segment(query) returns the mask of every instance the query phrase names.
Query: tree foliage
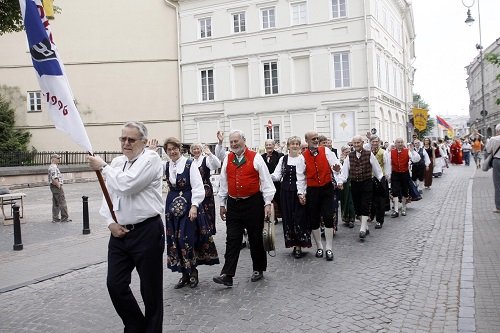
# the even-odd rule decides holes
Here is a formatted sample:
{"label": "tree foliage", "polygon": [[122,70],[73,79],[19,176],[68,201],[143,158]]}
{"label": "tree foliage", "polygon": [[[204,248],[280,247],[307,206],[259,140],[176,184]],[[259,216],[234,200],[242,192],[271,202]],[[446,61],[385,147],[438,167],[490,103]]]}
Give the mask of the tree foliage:
{"label": "tree foliage", "polygon": [[[495,65],[498,67],[500,67],[500,54],[490,53],[486,55],[486,60]],[[500,73],[496,75],[496,80],[499,81],[500,81]],[[500,98],[497,98],[496,100],[496,104],[500,105]]]}
{"label": "tree foliage", "polygon": [[15,88],[10,88],[2,86],[0,90],[0,151],[5,152],[17,151],[28,152],[28,145],[30,141],[31,135],[28,131],[15,128],[15,110],[9,97],[9,91],[15,90]]}
{"label": "tree foliage", "polygon": [[18,0],[0,0],[0,36],[1,34],[14,32],[23,30],[23,21]]}
{"label": "tree foliage", "polygon": [[[416,129],[414,130],[419,140],[423,140],[423,138],[427,136],[431,133],[435,126],[435,122],[433,118],[428,115],[427,122],[427,126],[425,130],[421,131],[420,131]],[[424,99],[418,94],[413,94],[413,106],[417,108],[425,109],[425,110],[429,111],[430,107],[428,103],[426,103]]]}

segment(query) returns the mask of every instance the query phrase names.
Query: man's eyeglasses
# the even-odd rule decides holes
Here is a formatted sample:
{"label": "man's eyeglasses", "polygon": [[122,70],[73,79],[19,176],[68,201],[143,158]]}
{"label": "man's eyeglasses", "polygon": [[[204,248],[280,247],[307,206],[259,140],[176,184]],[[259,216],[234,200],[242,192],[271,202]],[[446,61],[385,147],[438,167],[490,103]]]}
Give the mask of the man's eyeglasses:
{"label": "man's eyeglasses", "polygon": [[312,137],[311,139],[312,141],[316,141],[319,140],[319,137]]}
{"label": "man's eyeglasses", "polygon": [[129,138],[131,137],[120,137],[118,138],[121,143],[124,143],[128,141],[130,144],[134,144],[135,142],[139,140],[140,139]]}

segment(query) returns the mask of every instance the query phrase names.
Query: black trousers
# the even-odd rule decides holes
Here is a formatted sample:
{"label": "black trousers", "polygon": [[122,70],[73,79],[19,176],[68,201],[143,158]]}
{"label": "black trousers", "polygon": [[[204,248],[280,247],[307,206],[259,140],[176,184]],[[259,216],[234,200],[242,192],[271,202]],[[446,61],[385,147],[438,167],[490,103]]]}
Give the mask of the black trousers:
{"label": "black trousers", "polygon": [[262,234],[264,226],[264,201],[261,192],[248,198],[239,200],[228,197],[227,203],[226,222],[226,243],[225,262],[221,273],[230,276],[234,276],[236,271],[238,261],[243,237],[244,229],[247,230],[250,247],[250,252],[254,271],[266,271],[267,265],[267,259],[263,244],[263,238]]}
{"label": "black trousers", "polygon": [[[389,197],[388,192],[384,191],[384,194],[380,193],[380,190],[376,191],[374,187],[373,193],[372,204],[370,216],[373,221],[374,219],[381,224],[384,224],[384,219],[386,208],[390,207]],[[382,181],[384,182],[383,186],[386,190],[388,187],[387,180],[384,178]]]}
{"label": "black trousers", "polygon": [[[163,314],[163,254],[165,246],[165,236],[164,225],[159,215],[146,220],[138,225],[123,238],[117,238],[111,235],[108,247],[108,263],[107,288],[116,311],[123,321],[124,326],[124,332],[162,332]],[[143,314],[130,288],[131,274],[135,267],[140,278],[140,289],[145,308],[145,314]]]}
{"label": "black trousers", "polygon": [[391,193],[394,199],[395,198],[399,198],[400,200],[403,198],[407,198],[409,195],[409,185],[410,177],[409,172],[400,173],[396,172],[392,172],[391,177]]}
{"label": "black trousers", "polygon": [[369,216],[370,211],[371,209],[373,193],[373,182],[371,178],[360,182],[353,181],[351,178],[351,193],[354,205],[356,215],[363,216]]}
{"label": "black trousers", "polygon": [[320,187],[307,187],[306,204],[306,208],[308,223],[313,231],[320,227],[321,216],[326,228],[334,228],[334,222],[333,216],[334,212],[333,204],[334,196],[334,189],[333,184],[330,182],[325,185]]}

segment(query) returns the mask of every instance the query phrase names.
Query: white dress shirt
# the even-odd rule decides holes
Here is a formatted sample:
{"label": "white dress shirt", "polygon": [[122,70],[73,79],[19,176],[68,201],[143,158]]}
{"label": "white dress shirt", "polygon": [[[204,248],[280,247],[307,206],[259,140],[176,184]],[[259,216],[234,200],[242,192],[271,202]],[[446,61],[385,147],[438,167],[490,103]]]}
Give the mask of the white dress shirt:
{"label": "white dress shirt", "polygon": [[[190,177],[191,193],[192,195],[191,200],[191,204],[199,207],[200,203],[204,200],[205,196],[205,192],[203,182],[199,170],[196,166],[195,162],[193,160],[190,170]],[[177,175],[182,174],[184,171],[187,159],[185,156],[181,156],[176,162],[171,161],[167,163],[169,163],[169,171],[168,169],[170,183],[176,185]]]}
{"label": "white dress shirt", "polygon": [[193,159],[196,166],[198,169],[202,165],[204,160],[206,160],[206,164],[209,169],[211,170],[215,170],[221,167],[221,163],[219,159],[213,154],[209,154],[211,155],[201,155],[197,158]]}
{"label": "white dress shirt", "polygon": [[[298,194],[305,194],[307,190],[306,173],[306,167],[304,155],[300,155],[296,166],[297,178],[297,190]],[[325,148],[326,157],[331,168],[335,165],[340,165],[340,162],[336,155],[329,149]],[[339,181],[339,173],[334,171],[333,175],[337,184]],[[306,149],[305,153],[309,153]]]}
{"label": "white dress shirt", "polygon": [[[370,163],[372,167],[372,172],[375,177],[380,181],[384,175],[379,163],[375,156],[371,151],[370,153]],[[341,169],[340,176],[337,178],[339,179],[338,184],[342,184],[346,182],[349,176],[350,168],[350,159],[349,154],[345,159]],[[359,159],[361,156],[361,152],[356,151],[356,157]]]}
{"label": "white dress shirt", "polygon": [[[281,156],[279,160],[274,172],[271,175],[273,182],[280,182],[282,177],[282,172],[283,157],[285,156]],[[292,166],[297,166],[299,159],[300,155],[293,157],[289,155],[286,156],[288,156],[287,161],[287,165]]]}
{"label": "white dress shirt", "polygon": [[[387,162],[384,167],[384,171],[386,178],[390,179],[389,178],[392,172],[392,165],[391,150],[387,150],[386,153],[387,158]],[[411,162],[416,163],[420,161],[421,159],[420,155],[415,151],[411,149],[408,149],[408,154]]]}
{"label": "white dress shirt", "polygon": [[[256,154],[254,158],[253,164],[254,168],[259,174],[260,187],[260,191],[262,192],[265,203],[265,205],[270,205],[275,195],[276,189],[272,181],[272,179],[267,167],[261,155]],[[226,206],[228,194],[227,166],[229,159],[225,157],[222,167],[220,175],[220,185],[218,195],[221,200],[220,206]],[[245,150],[249,148],[245,148]]]}
{"label": "white dress shirt", "polygon": [[[134,161],[128,161],[128,158],[124,155],[114,158],[110,165],[103,168],[102,173],[106,180],[106,186],[109,192],[113,206],[114,212],[119,224],[123,225],[140,223],[148,218],[164,213],[164,206],[162,196],[162,162],[159,156],[156,152],[146,149]],[[114,222],[105,199],[103,197],[100,213],[106,220],[109,225]]]}

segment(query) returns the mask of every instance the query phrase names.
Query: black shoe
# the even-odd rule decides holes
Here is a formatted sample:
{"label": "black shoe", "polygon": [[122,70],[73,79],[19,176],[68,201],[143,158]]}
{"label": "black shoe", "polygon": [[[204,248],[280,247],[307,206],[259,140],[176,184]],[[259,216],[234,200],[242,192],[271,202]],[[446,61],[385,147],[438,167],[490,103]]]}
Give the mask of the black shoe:
{"label": "black shoe", "polygon": [[67,222],[72,222],[72,219],[68,219],[70,218],[59,221],[64,223]]}
{"label": "black shoe", "polygon": [[189,285],[191,288],[195,288],[198,284],[199,283],[198,276],[198,271],[195,269],[193,269],[189,278]]}
{"label": "black shoe", "polygon": [[399,213],[396,211],[391,214],[391,218],[395,218],[399,217]]}
{"label": "black shoe", "polygon": [[350,221],[348,225],[350,229],[351,228],[354,228],[354,222],[352,221]]}
{"label": "black shoe", "polygon": [[225,274],[220,274],[222,275],[213,277],[213,281],[218,284],[222,284],[226,286],[233,286],[233,277]]}
{"label": "black shoe", "polygon": [[379,222],[377,222],[375,226],[375,229],[381,229],[382,228],[382,224]]}
{"label": "black shoe", "polygon": [[359,236],[360,239],[365,239],[366,235],[366,232],[364,231],[360,231]]}
{"label": "black shoe", "polygon": [[190,276],[186,274],[182,274],[184,275],[179,279],[179,281],[174,287],[175,289],[179,289],[182,288],[190,282],[189,277]]}
{"label": "black shoe", "polygon": [[370,233],[369,229],[366,229],[366,235],[367,237]]}
{"label": "black shoe", "polygon": [[274,223],[275,225],[279,223],[279,220],[277,219],[275,219]]}
{"label": "black shoe", "polygon": [[326,250],[326,260],[329,261],[333,261],[333,257],[334,258],[332,250]]}
{"label": "black shoe", "polygon": [[315,256],[318,258],[322,258],[323,256],[323,249],[318,249],[316,252]]}
{"label": "black shoe", "polygon": [[263,277],[263,272],[261,271],[254,271],[251,277],[251,281],[254,282],[261,280]]}
{"label": "black shoe", "polygon": [[297,248],[293,250],[293,256],[297,259],[303,258],[302,257],[302,251],[301,249],[297,249]]}

